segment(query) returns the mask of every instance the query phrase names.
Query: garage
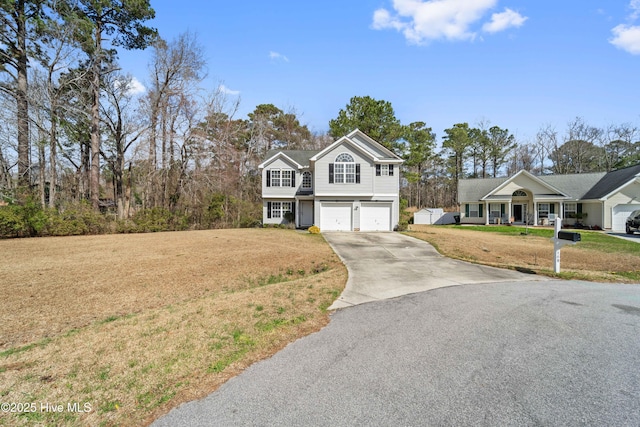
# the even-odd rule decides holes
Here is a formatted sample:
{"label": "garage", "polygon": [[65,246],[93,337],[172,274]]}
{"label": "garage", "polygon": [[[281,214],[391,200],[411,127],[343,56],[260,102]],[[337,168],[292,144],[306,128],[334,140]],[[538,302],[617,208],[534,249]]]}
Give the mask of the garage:
{"label": "garage", "polygon": [[360,231],[391,231],[391,203],[362,203],[360,217]]}
{"label": "garage", "polygon": [[616,206],[612,210],[612,231],[617,232],[625,232],[625,223],[631,212],[640,208],[640,204],[621,204]]}
{"label": "garage", "polygon": [[321,204],[320,215],[320,231],[352,231],[352,203],[328,203],[326,202]]}

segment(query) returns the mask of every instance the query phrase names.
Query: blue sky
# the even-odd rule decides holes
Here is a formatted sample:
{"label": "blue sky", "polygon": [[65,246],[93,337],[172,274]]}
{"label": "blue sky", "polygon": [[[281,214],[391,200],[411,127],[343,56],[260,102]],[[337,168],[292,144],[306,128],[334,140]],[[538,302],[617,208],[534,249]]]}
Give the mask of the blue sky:
{"label": "blue sky", "polygon": [[[568,122],[579,116],[592,126],[629,123],[640,126],[640,0],[579,1],[471,0],[410,0],[236,1],[199,1],[150,0],[157,16],[151,23],[167,41],[186,31],[195,32],[208,60],[208,76],[204,86],[212,90],[223,84],[230,96],[240,96],[239,118],[243,118],[259,104],[270,103],[284,110],[295,109],[301,119],[313,131],[328,131],[328,124],[353,96],[368,96],[390,102],[402,124],[423,120],[435,131],[440,142],[444,129],[463,121],[475,126],[481,121],[509,129],[522,142],[532,141],[540,127],[551,125],[563,133]],[[150,51],[121,52],[121,67],[145,84]]]}

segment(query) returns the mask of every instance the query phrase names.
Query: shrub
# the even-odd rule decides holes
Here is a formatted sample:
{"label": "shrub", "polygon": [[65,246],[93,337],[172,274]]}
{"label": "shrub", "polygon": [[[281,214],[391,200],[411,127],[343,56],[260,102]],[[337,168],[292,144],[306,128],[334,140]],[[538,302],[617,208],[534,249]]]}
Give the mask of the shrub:
{"label": "shrub", "polygon": [[188,228],[188,223],[186,217],[178,214],[172,214],[169,210],[161,208],[154,208],[138,211],[131,219],[132,224],[125,225],[119,224],[120,231],[124,226],[129,228],[124,232],[151,232],[184,230]]}
{"label": "shrub", "polygon": [[309,226],[308,232],[312,234],[319,234],[320,232],[320,228],[318,226],[314,225],[310,227]]}
{"label": "shrub", "polygon": [[20,237],[25,235],[27,231],[27,226],[22,215],[21,208],[18,206],[9,205],[11,206],[4,206],[0,207],[0,238],[15,237]]}

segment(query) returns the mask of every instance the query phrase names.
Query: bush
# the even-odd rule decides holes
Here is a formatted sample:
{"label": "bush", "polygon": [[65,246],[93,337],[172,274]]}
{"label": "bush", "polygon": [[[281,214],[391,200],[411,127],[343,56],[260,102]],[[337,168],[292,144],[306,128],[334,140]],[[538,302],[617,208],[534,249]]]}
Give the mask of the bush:
{"label": "bush", "polygon": [[319,234],[320,232],[320,228],[318,226],[314,225],[310,227],[309,226],[308,232],[312,234]]}
{"label": "bush", "polygon": [[27,225],[24,220],[21,207],[12,205],[8,206],[4,206],[0,207],[0,238],[19,237],[26,235],[27,229]]}
{"label": "bush", "polygon": [[118,231],[123,232],[149,232],[172,231],[186,230],[188,227],[188,222],[185,216],[177,214],[172,214],[169,210],[161,208],[153,208],[139,211],[132,217],[130,222],[123,222],[118,225]]}
{"label": "bush", "polygon": [[90,234],[99,234],[109,231],[109,224],[108,218],[93,210],[92,206],[87,201],[62,207],[59,211],[51,209],[45,210],[47,218],[47,224],[42,233],[53,236],[83,235]]}

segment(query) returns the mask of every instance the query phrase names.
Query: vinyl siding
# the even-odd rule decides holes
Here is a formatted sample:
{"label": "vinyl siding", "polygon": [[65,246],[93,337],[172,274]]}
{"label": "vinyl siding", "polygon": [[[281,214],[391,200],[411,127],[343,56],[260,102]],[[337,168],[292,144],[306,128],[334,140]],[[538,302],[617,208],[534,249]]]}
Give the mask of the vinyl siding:
{"label": "vinyl siding", "polygon": [[[278,158],[268,165],[262,170],[262,193],[263,197],[294,197],[298,188],[301,184],[301,173],[292,165],[280,158]],[[295,172],[296,187],[267,187],[267,171],[272,169],[279,169],[283,170],[287,169]]]}
{"label": "vinyl siding", "polygon": [[[327,195],[332,194],[343,196],[372,195],[374,191],[373,184],[373,180],[375,173],[375,168],[369,159],[365,158],[359,153],[352,150],[347,146],[339,145],[316,161],[314,167],[314,190],[315,194]],[[355,184],[329,183],[329,164],[334,163],[337,156],[344,151],[352,155],[356,164],[360,164],[360,184]]]}

